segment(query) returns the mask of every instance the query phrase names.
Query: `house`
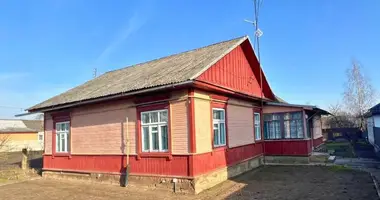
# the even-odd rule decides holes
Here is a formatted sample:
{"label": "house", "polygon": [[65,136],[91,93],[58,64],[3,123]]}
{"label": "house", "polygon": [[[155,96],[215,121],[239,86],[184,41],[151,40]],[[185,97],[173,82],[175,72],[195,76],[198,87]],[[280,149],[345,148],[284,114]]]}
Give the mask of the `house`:
{"label": "house", "polygon": [[377,155],[380,151],[380,104],[378,104],[373,107],[369,109],[367,113],[365,113],[365,117],[367,122],[367,132],[368,142],[373,145],[374,149]]}
{"label": "house", "polygon": [[31,120],[9,119],[2,119],[0,122],[0,151],[7,152],[22,151],[23,148],[26,148],[30,150],[38,151],[43,150],[44,131],[43,124],[43,120]]}
{"label": "house", "polygon": [[307,162],[313,146],[317,146],[321,141],[320,119],[321,109],[311,106],[292,105],[278,100],[271,89],[259,65],[248,37],[240,37],[182,53],[169,56],[106,73],[66,92],[45,101],[28,109],[29,112],[43,112],[45,119],[45,150],[43,158],[43,175],[48,176],[68,175],[77,173],[86,174],[90,177],[118,178],[126,174],[125,166],[129,164],[128,180],[140,180],[144,179],[169,183],[173,180],[178,180],[182,189],[189,189],[197,193],[230,178],[264,164],[264,155],[273,160],[278,160],[282,157]]}

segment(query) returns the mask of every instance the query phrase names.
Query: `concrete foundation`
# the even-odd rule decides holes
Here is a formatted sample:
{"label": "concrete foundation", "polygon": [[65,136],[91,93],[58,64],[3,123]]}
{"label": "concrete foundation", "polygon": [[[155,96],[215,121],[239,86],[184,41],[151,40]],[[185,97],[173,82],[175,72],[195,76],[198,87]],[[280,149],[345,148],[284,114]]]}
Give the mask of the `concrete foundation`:
{"label": "concrete foundation", "polygon": [[263,156],[259,156],[261,157],[258,157],[247,160],[235,165],[219,169],[209,173],[205,174],[199,176],[194,179],[194,190],[196,194],[197,194],[204,190],[208,189],[217,185],[228,179],[236,176],[256,168],[262,165],[263,165]]}
{"label": "concrete foundation", "polygon": [[[87,173],[67,172],[47,171],[43,171],[42,175],[44,178],[48,178],[68,180],[91,182],[109,184],[120,185],[124,185],[125,175],[116,174],[98,173]],[[154,189],[166,190],[169,192],[174,192],[174,187],[173,178],[168,177],[164,177],[142,176],[130,175],[128,179],[128,186],[141,187],[149,189],[149,188]],[[187,193],[194,194],[193,180],[184,178],[177,178],[176,188],[175,192],[180,193]]]}
{"label": "concrete foundation", "polygon": [[307,156],[265,156],[265,161],[266,163],[283,164],[307,164],[310,162],[310,158]]}

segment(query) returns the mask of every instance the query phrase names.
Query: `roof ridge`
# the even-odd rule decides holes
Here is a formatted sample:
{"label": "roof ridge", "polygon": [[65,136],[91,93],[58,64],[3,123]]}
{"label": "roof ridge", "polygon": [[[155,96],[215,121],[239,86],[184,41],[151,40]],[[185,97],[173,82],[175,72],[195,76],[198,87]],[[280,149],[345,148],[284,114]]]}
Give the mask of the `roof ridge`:
{"label": "roof ridge", "polygon": [[104,73],[104,74],[113,72],[125,69],[127,68],[136,67],[140,65],[145,64],[156,61],[162,59],[171,57],[182,54],[191,52],[202,49],[212,46],[220,44],[229,42],[234,40],[238,40],[244,38],[248,38],[248,35],[243,35],[245,36],[242,36],[234,38],[227,40],[222,41],[214,43],[204,46],[188,50],[176,53],[161,57],[157,58],[147,61],[130,65],[128,66],[117,69],[111,70]]}

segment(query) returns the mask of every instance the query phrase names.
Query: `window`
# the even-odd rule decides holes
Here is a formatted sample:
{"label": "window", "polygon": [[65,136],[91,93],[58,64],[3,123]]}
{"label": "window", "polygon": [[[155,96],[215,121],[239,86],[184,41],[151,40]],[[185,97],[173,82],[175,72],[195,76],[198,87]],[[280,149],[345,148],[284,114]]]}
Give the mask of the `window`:
{"label": "window", "polygon": [[226,139],[225,120],[225,110],[223,109],[213,109],[213,128],[214,142],[214,147],[217,147],[226,145]]}
{"label": "window", "polygon": [[281,127],[280,122],[281,116],[278,114],[266,114],[268,115],[264,115],[264,138],[267,139],[280,139],[281,137]]}
{"label": "window", "polygon": [[141,112],[141,124],[142,144],[142,152],[168,152],[168,110],[166,109],[164,110],[158,110],[145,112]]}
{"label": "window", "polygon": [[41,135],[39,132],[38,137],[38,139],[41,143],[44,139],[44,135],[43,134],[45,133],[41,133]]}
{"label": "window", "polygon": [[302,112],[291,112],[289,113],[264,114],[264,138],[267,139],[280,139],[284,138],[288,139],[299,138],[304,138],[308,137],[308,136],[304,134],[304,121]]}
{"label": "window", "polygon": [[66,153],[69,152],[69,144],[68,139],[69,141],[70,127],[70,122],[58,122],[60,123],[56,123],[56,152],[62,153]]}
{"label": "window", "polygon": [[302,114],[303,113],[297,112],[293,113],[286,113],[282,116],[284,116],[284,132],[285,138],[304,138],[303,129],[304,129],[303,125]]}
{"label": "window", "polygon": [[261,140],[261,128],[260,113],[254,113],[254,125],[255,139],[257,140]]}

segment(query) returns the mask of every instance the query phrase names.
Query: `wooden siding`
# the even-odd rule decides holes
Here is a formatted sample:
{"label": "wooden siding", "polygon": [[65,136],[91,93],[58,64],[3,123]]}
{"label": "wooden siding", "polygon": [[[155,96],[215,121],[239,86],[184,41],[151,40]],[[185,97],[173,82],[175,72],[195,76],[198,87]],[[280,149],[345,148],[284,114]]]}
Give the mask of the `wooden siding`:
{"label": "wooden siding", "polygon": [[252,144],[234,148],[228,149],[222,149],[208,153],[201,154],[194,156],[194,163],[198,163],[194,167],[194,175],[199,175],[207,173],[223,167],[230,166],[238,163],[244,160],[262,155],[263,152],[262,143],[255,143],[257,144]]}
{"label": "wooden siding", "polygon": [[254,143],[254,131],[253,116],[253,112],[252,108],[232,105],[228,105],[227,107],[227,111],[228,115],[227,114],[228,124],[228,136],[229,146],[230,148]]}
{"label": "wooden siding", "polygon": [[313,128],[312,127],[313,135],[313,139],[317,139],[321,137],[322,137],[321,117],[320,116],[316,116],[312,118]]}
{"label": "wooden siding", "polygon": [[[91,172],[116,173],[125,173],[126,157],[121,155],[74,155],[70,157],[53,157],[49,155],[45,155],[43,158],[44,169],[60,170],[64,171]],[[130,174],[153,175],[184,176],[188,176],[188,156],[173,156],[172,161],[164,157],[143,158],[137,159],[136,156],[131,156],[129,160],[130,166]]]}
{"label": "wooden siding", "polygon": [[181,101],[174,101],[170,103],[170,113],[171,127],[170,127],[172,139],[172,153],[175,154],[185,154],[189,153],[189,141],[188,126],[187,119],[188,121],[187,110],[187,103],[186,99]]}
{"label": "wooden siding", "polygon": [[210,100],[199,99],[195,98],[194,100],[195,108],[194,106],[195,113],[194,111],[195,117],[195,124],[196,144],[196,153],[201,153],[208,152],[212,151],[211,125],[211,105]]}
{"label": "wooden siding", "polygon": [[[198,77],[197,80],[208,82],[216,85],[220,85],[224,87],[228,88],[257,97],[261,97],[261,90],[259,82],[252,69],[253,66],[251,66],[241,46],[238,46],[233,50],[217,62],[207,70]],[[259,67],[258,64],[254,67]]]}
{"label": "wooden siding", "polygon": [[265,155],[275,155],[294,156],[308,156],[311,152],[311,140],[265,140]]}
{"label": "wooden siding", "polygon": [[316,139],[313,139],[313,147],[317,147],[323,143],[323,137],[320,137]]}
{"label": "wooden siding", "polygon": [[274,113],[291,112],[298,112],[303,111],[303,108],[297,107],[291,107],[275,106],[264,106],[263,109],[263,113]]}
{"label": "wooden siding", "polygon": [[52,143],[53,125],[53,120],[49,114],[45,113],[44,132],[44,153],[47,154],[51,154],[52,152]]}
{"label": "wooden siding", "polygon": [[126,119],[128,116],[129,126],[130,153],[135,155],[135,135],[136,113],[136,108],[129,108],[132,104],[132,102],[123,100],[125,101],[117,101],[110,103],[98,104],[90,106],[82,107],[73,110],[71,114],[71,154],[122,154],[126,153],[125,135],[127,131],[126,127]]}

